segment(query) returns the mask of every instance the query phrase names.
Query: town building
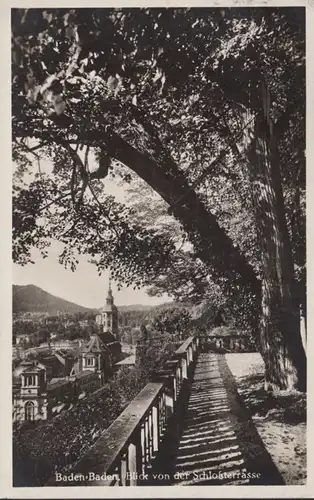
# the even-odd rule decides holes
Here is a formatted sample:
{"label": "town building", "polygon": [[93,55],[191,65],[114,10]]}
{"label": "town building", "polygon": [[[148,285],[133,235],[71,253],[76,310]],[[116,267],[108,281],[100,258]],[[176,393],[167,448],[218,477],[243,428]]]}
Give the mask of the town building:
{"label": "town building", "polygon": [[32,335],[22,333],[18,333],[15,338],[15,342],[16,346],[21,346],[29,344],[31,340]]}
{"label": "town building", "polygon": [[81,351],[71,371],[71,377],[80,374],[78,373],[92,374],[96,375],[101,384],[104,382],[107,374],[111,371],[112,365],[112,354],[109,347],[103,342],[98,334],[93,334],[90,339],[89,343]]}
{"label": "town building", "polygon": [[44,420],[51,417],[53,413],[53,408],[61,402],[74,402],[84,393],[91,392],[101,387],[110,376],[115,366],[121,357],[121,346],[118,333],[118,310],[114,303],[111,287],[109,284],[108,295],[104,306],[96,319],[99,331],[91,335],[88,342],[81,341],[51,341],[39,348],[30,349],[29,354],[32,358],[14,364],[13,373],[13,420],[21,422],[27,420]]}
{"label": "town building", "polygon": [[48,407],[46,370],[44,365],[37,361],[23,361],[19,366],[15,368],[13,375],[13,421],[47,420],[48,416]]}

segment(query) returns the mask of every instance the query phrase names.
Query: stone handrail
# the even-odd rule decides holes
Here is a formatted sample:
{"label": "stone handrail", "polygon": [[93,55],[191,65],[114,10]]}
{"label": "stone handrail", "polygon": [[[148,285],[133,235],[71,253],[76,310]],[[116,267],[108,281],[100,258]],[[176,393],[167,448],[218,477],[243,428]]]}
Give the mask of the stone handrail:
{"label": "stone handrail", "polygon": [[[165,364],[164,369],[155,374],[153,381],[147,384],[113,423],[112,423],[70,472],[78,476],[78,486],[111,485],[120,486],[146,484],[151,472],[151,465],[163,442],[169,420],[175,415],[181,405],[180,400],[185,400],[181,395],[185,390],[185,384],[192,374],[192,369],[199,343],[199,337],[189,337],[175,352],[171,359]],[[60,477],[53,477],[48,481],[47,486],[66,486],[70,483],[60,473]]]}

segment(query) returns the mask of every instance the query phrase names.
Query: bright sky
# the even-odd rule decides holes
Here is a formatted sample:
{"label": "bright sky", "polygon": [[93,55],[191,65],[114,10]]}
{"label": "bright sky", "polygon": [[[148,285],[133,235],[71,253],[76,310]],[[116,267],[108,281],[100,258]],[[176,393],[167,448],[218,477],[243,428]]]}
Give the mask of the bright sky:
{"label": "bright sky", "polygon": [[[13,283],[17,285],[24,285],[33,284],[54,295],[87,307],[101,307],[104,303],[108,288],[109,273],[105,272],[99,277],[96,266],[88,263],[88,256],[82,256],[78,257],[79,263],[75,272],[64,268],[58,261],[58,256],[62,247],[58,242],[54,242],[49,251],[48,258],[43,259],[37,249],[33,249],[32,256],[32,260],[36,263],[22,266],[13,263]],[[113,280],[112,287],[116,305],[130,305],[135,304],[152,305],[156,305],[172,300],[166,295],[159,297],[151,297],[146,293],[145,289],[135,290],[126,287],[119,292]],[[123,188],[118,186],[114,181],[107,178],[105,181],[105,190],[116,197],[117,201],[123,202],[125,200]],[[42,170],[49,170],[49,165],[45,162],[41,163]]]}
{"label": "bright sky", "polygon": [[[48,258],[42,259],[37,251],[34,251],[33,256],[34,264],[29,264],[25,266],[13,265],[13,283],[19,285],[33,284],[54,295],[87,307],[93,307],[97,308],[103,305],[107,295],[109,274],[106,272],[99,277],[97,271],[96,266],[88,263],[86,257],[79,257],[80,263],[75,272],[66,269],[58,263],[58,251],[61,245],[54,243],[50,251]],[[124,288],[119,292],[114,282],[111,283],[116,305],[130,305],[134,304],[155,305],[171,300],[168,296],[158,297],[149,297],[144,289],[140,290],[134,290],[131,288]]]}

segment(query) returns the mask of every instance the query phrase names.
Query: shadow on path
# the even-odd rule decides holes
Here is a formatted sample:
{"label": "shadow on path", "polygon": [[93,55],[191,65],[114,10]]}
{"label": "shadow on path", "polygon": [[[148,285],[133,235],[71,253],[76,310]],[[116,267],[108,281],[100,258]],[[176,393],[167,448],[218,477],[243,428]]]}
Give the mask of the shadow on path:
{"label": "shadow on path", "polygon": [[[185,415],[181,424],[181,430],[179,442],[168,440],[163,452],[156,462],[158,466],[155,472],[164,473],[164,480],[156,481],[156,484],[191,485],[241,485],[245,484],[256,485],[280,485],[284,483],[278,471],[264,445],[247,410],[242,403],[237,392],[236,383],[223,354],[209,353],[201,353],[196,364],[193,381],[190,387],[190,395]],[[166,480],[166,473],[171,477]]]}

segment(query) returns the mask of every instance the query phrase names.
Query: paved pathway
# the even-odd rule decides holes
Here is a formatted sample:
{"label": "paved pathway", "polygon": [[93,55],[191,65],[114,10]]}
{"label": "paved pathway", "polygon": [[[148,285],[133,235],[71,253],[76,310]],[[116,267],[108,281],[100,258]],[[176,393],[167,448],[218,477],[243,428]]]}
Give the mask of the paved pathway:
{"label": "paved pathway", "polygon": [[181,438],[176,450],[169,450],[169,461],[164,455],[163,459],[166,467],[172,469],[171,484],[176,485],[205,485],[283,484],[282,478],[274,465],[259,436],[247,410],[242,403],[236,389],[235,381],[229,369],[223,354],[209,353],[201,353],[198,359],[192,384],[188,406],[183,423]]}

